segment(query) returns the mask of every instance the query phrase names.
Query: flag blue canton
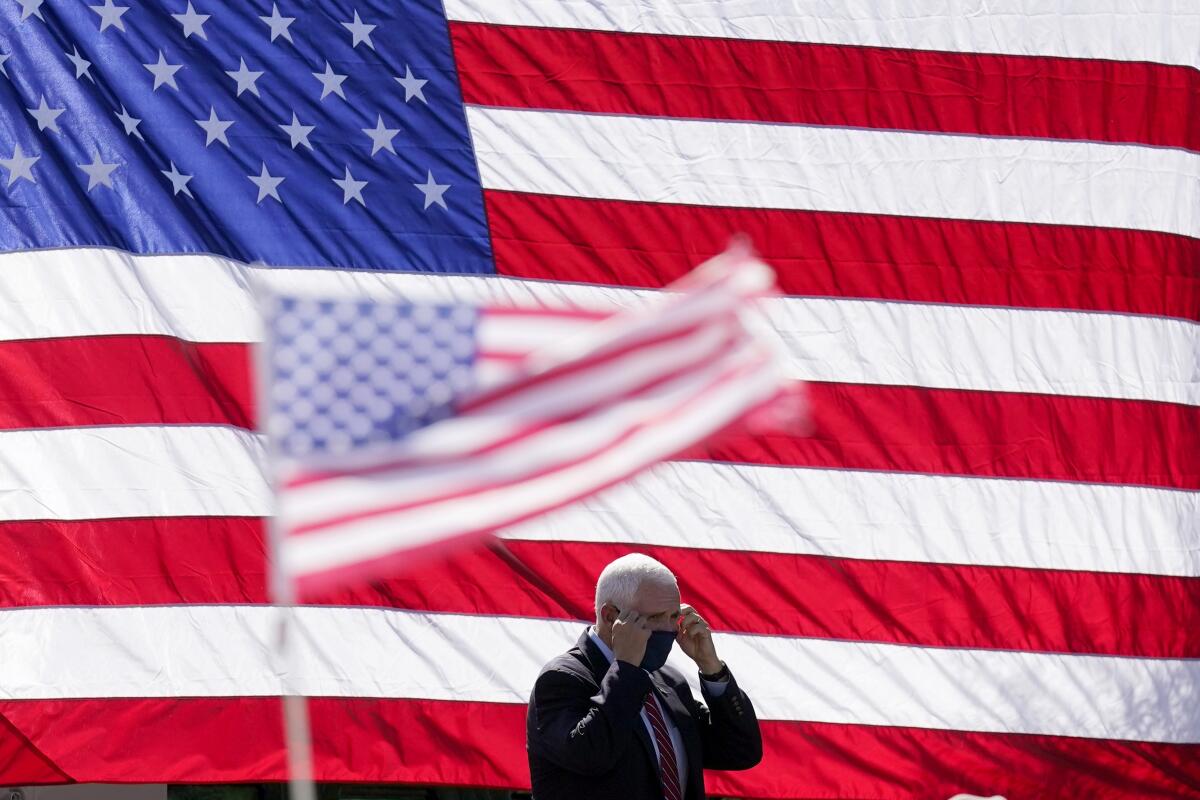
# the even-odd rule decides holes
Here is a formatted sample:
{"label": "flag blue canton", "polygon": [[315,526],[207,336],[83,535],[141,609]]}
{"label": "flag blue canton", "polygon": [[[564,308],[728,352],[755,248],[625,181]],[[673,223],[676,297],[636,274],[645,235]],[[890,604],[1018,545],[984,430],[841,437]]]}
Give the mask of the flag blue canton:
{"label": "flag blue canton", "polygon": [[0,250],[72,246],[111,246],[146,254],[209,252],[261,264],[474,273],[493,271],[481,191],[454,67],[447,25],[438,0],[299,0],[219,2],[212,0],[5,0],[0,6],[0,194]]}
{"label": "flag blue canton", "polygon": [[268,313],[269,343],[266,368],[270,393],[268,431],[281,455],[295,459],[324,454],[337,455],[368,444],[395,441],[452,413],[454,398],[472,386],[478,311],[472,306],[275,297]]}

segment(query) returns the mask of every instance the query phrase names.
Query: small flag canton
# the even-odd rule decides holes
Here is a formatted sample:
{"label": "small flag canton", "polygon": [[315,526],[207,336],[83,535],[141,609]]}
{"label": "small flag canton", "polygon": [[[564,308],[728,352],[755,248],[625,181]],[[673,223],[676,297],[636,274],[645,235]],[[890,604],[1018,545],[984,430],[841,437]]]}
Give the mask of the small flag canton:
{"label": "small flag canton", "polygon": [[471,306],[276,297],[270,309],[267,363],[269,402],[268,431],[280,455],[297,460],[323,455],[337,456],[371,444],[394,442],[453,413],[453,399],[473,386],[478,310]]}

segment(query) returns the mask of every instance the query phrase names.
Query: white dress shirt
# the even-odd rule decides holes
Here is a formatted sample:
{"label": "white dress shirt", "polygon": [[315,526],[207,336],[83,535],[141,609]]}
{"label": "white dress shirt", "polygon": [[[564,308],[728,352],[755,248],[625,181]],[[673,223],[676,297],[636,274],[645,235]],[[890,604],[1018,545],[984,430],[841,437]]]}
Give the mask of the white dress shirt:
{"label": "white dress shirt", "polygon": [[[675,753],[681,795],[686,794],[687,769],[687,757],[681,735],[671,715],[659,700],[656,693],[652,691],[650,695],[658,706],[666,725]],[[615,659],[612,651],[597,634],[594,625],[588,631],[589,636],[610,664]],[[660,760],[659,749],[652,725],[644,707],[640,712],[641,719],[647,730],[654,750],[656,765]],[[728,681],[708,681],[700,679],[713,698],[721,696],[728,687]]]}

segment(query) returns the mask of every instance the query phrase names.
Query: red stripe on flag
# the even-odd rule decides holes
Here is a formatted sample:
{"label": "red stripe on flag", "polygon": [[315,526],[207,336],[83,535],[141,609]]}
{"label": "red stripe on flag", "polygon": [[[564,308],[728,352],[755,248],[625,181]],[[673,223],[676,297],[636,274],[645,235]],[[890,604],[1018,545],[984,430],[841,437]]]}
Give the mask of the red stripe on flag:
{"label": "red stripe on flag", "polygon": [[1133,230],[768,209],[747,209],[570,198],[491,190],[484,192],[498,272],[511,277],[660,288],[726,248],[731,232],[747,233],[759,254],[775,268],[781,291],[791,295],[873,298],[923,302],[1108,311],[1200,319],[1200,240],[1170,234]]}
{"label": "red stripe on flag", "polygon": [[[997,734],[803,722],[762,721],[764,760],[751,771],[705,773],[706,789],[710,794],[760,798],[833,797],[911,798],[915,796],[944,797],[960,792],[1017,797],[1061,798],[1200,797],[1200,746],[1033,735]],[[279,698],[234,697],[175,699],[101,699],[0,702],[0,715],[45,753],[58,768],[81,782],[208,783],[285,780]],[[323,781],[437,784],[528,790],[530,784],[524,747],[525,705],[402,699],[313,698],[310,702],[317,779]]]}
{"label": "red stripe on flag", "polygon": [[[1148,401],[854,384],[806,383],[814,427],[811,437],[729,435],[719,443],[690,453],[690,457],[747,463],[1097,482],[1200,489],[1200,408]],[[216,424],[246,427],[253,415],[248,345],[183,343],[164,337],[82,337],[0,343],[0,429],[105,424]]]}
{"label": "red stripe on flag", "polygon": [[[694,604],[718,630],[770,635],[814,637],[921,645],[1176,658],[1200,658],[1200,578],[918,563],[610,543],[505,540],[506,548],[542,582],[536,583],[491,549],[475,549],[423,561],[420,572],[319,596],[319,603],[341,606],[387,607],[436,612],[588,620],[592,615],[592,587],[604,563],[631,551],[648,553],[676,572],[685,601]],[[267,603],[265,561],[260,519],[202,517],[68,522],[9,522],[0,524],[0,606],[234,604]]]}
{"label": "red stripe on flag", "polygon": [[692,450],[684,457],[725,462],[1059,480],[1156,486],[1192,490],[1200,489],[1200,408],[1176,404],[1052,395],[929,389],[914,387],[829,383],[807,383],[812,430],[801,436],[733,434]]}
{"label": "red stripe on flag", "polygon": [[125,335],[5,341],[0,343],[0,429],[100,425],[133,425],[164,422],[200,424],[213,423],[252,428],[254,412],[249,348],[243,344],[193,343],[166,336]]}
{"label": "red stripe on flag", "polygon": [[1195,98],[1200,92],[1200,73],[1189,67],[1136,62],[925,51],[904,49],[453,23],[451,33],[465,102],[482,105],[689,118],[745,120],[818,125],[1145,144],[1200,150],[1200,117],[1195,112]]}

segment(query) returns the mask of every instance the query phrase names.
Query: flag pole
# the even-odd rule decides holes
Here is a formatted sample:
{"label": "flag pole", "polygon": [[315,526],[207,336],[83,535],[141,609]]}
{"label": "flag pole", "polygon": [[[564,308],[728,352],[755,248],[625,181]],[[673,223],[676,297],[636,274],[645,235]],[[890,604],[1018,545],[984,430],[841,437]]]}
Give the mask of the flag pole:
{"label": "flag pole", "polygon": [[[268,431],[269,403],[269,359],[273,344],[270,324],[265,324],[264,338],[253,351],[260,431],[266,438],[266,463],[275,507],[266,522],[270,598],[279,613],[271,647],[275,660],[275,669],[280,681],[282,716],[290,800],[316,800],[308,697],[299,682],[301,663],[299,656],[299,627],[297,623],[296,586],[282,564],[283,531],[279,523],[275,467],[278,463],[277,445]],[[269,289],[252,276],[251,284],[263,322],[269,317],[273,295]]]}
{"label": "flag pole", "polygon": [[272,599],[278,610],[276,634],[273,644],[280,684],[289,788],[288,800],[316,800],[313,766],[309,704],[299,680],[301,663],[300,654],[300,627],[297,623],[296,586],[282,565],[282,534],[277,513],[269,517],[267,525],[271,551],[270,572]]}
{"label": "flag pole", "polygon": [[311,734],[308,699],[295,684],[299,669],[295,598],[276,596],[279,612],[275,650],[280,667],[282,708],[287,758],[287,770],[289,786],[289,800],[317,800],[313,774]]}

